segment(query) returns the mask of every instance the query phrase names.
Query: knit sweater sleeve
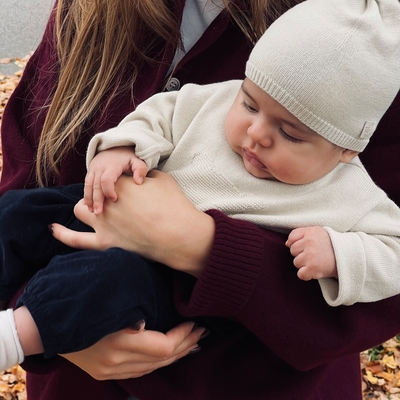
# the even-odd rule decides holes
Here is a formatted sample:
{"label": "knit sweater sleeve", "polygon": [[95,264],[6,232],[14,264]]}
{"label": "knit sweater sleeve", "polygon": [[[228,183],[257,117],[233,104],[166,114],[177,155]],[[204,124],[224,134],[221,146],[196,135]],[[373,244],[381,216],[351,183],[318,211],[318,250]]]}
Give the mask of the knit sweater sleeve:
{"label": "knit sweater sleeve", "polygon": [[351,305],[357,302],[372,302],[396,295],[400,293],[400,282],[398,278],[400,273],[400,209],[387,197],[353,226],[352,232],[341,233],[329,228],[326,228],[330,236],[335,253],[339,279],[320,279],[321,289],[325,299],[331,306],[346,305]]}
{"label": "knit sweater sleeve", "polygon": [[138,106],[136,110],[124,118],[117,127],[95,135],[89,143],[87,154],[87,166],[97,153],[113,147],[124,146],[134,146],[136,155],[147,163],[149,170],[155,168],[159,162],[169,157],[204,104],[213,92],[214,85],[206,85],[202,86],[191,84],[187,84],[179,91],[159,93],[151,97]]}
{"label": "knit sweater sleeve", "polygon": [[298,280],[292,257],[284,244],[286,235],[261,229],[247,222],[229,218],[219,211],[213,210],[208,212],[215,219],[216,231],[214,246],[204,273],[197,281],[186,275],[178,275],[175,297],[177,306],[182,314],[189,317],[200,316],[216,316],[238,321],[267,346],[272,351],[295,368],[301,370],[308,370],[343,355],[354,354],[390,338],[400,332],[400,326],[396,311],[400,305],[400,295],[374,303],[358,303],[350,307],[329,307],[323,299],[317,280],[306,282]]}
{"label": "knit sweater sleeve", "polygon": [[150,170],[157,166],[161,157],[168,157],[173,150],[174,144],[178,139],[178,132],[174,137],[173,130],[173,125],[175,106],[176,101],[180,93],[178,92],[156,94],[144,102],[134,111],[124,118],[117,127],[113,128],[94,136],[89,143],[86,160],[87,168],[94,156],[99,152],[112,148],[122,146],[135,146],[135,154],[145,162]]}

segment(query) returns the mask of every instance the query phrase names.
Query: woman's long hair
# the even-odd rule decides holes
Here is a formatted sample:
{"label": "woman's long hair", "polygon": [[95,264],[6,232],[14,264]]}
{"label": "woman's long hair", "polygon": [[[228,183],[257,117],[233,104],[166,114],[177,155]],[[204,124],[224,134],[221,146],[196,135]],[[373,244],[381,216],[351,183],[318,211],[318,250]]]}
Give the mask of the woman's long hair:
{"label": "woman's long hair", "polygon": [[[104,99],[112,99],[113,90],[133,90],[139,71],[144,62],[150,62],[149,55],[157,41],[161,39],[174,48],[182,47],[179,22],[170,7],[170,2],[165,0],[59,0],[56,15],[56,34],[59,72],[58,83],[50,102],[38,147],[36,165],[37,180],[40,186],[46,186],[50,177],[59,174],[59,167],[64,156],[73,149],[80,137],[82,126],[87,126],[106,106]],[[254,44],[263,33],[269,24],[288,9],[303,0],[252,0],[246,1],[224,0],[226,10],[244,33],[250,43]],[[130,81],[122,82],[128,70]],[[249,3],[249,10],[243,10],[243,3]]]}

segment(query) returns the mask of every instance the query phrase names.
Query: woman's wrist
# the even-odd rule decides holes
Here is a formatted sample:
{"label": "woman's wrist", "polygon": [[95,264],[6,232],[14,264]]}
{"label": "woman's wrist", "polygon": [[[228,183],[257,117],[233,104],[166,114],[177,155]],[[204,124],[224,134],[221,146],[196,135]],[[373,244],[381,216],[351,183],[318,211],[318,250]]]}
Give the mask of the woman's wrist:
{"label": "woman's wrist", "polygon": [[175,249],[171,249],[163,262],[172,268],[191,275],[197,278],[201,275],[207,264],[213,245],[215,234],[215,224],[214,220],[211,216],[200,211],[196,210],[186,228],[180,235],[180,239],[178,245]]}

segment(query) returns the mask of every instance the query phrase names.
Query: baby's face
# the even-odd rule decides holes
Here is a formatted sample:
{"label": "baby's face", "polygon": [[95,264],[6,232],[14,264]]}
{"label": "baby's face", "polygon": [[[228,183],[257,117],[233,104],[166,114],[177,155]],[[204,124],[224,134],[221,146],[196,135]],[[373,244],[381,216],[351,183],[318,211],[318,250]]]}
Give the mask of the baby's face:
{"label": "baby's face", "polygon": [[290,184],[304,184],[312,182],[322,177],[334,169],[339,162],[349,162],[357,153],[337,147],[302,123],[281,105],[254,83],[246,78],[227,116],[225,125],[226,131],[226,137],[232,149],[242,157],[244,165],[247,171],[257,178],[275,180]]}

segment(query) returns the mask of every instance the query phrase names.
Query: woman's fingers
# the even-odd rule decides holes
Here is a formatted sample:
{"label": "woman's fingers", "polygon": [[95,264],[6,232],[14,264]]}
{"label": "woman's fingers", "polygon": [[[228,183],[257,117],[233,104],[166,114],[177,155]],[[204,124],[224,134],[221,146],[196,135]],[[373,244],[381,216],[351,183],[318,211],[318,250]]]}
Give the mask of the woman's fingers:
{"label": "woman's fingers", "polygon": [[126,329],[107,336],[89,348],[78,352],[61,355],[85,371],[97,380],[134,378],[142,376],[162,367],[167,366],[190,353],[193,349],[197,349],[197,343],[205,332],[205,328],[195,328],[194,322],[187,322],[179,325],[165,334],[154,331],[147,331],[137,332],[130,329]]}
{"label": "woman's fingers", "polygon": [[135,351],[140,354],[142,351],[145,359],[152,356],[158,359],[162,358],[167,359],[174,357],[180,353],[185,351],[193,346],[197,346],[197,342],[206,329],[202,327],[194,329],[195,325],[193,322],[185,322],[173,328],[166,333],[148,330],[145,335],[138,334],[135,338]]}
{"label": "woman's fingers", "polygon": [[[98,235],[94,232],[80,232],[72,230],[62,225],[55,223],[53,223],[50,227],[54,237],[58,240],[71,247],[79,249],[93,249],[102,250],[107,248],[100,245]],[[77,218],[87,225],[94,228],[96,224],[96,215],[90,212],[83,199],[82,199],[75,205],[74,212]]]}
{"label": "woman's fingers", "polygon": [[60,224],[55,223],[50,226],[53,236],[58,240],[72,248],[89,250],[92,249],[98,249],[98,243],[96,233],[92,232],[78,232],[70,229]]}

